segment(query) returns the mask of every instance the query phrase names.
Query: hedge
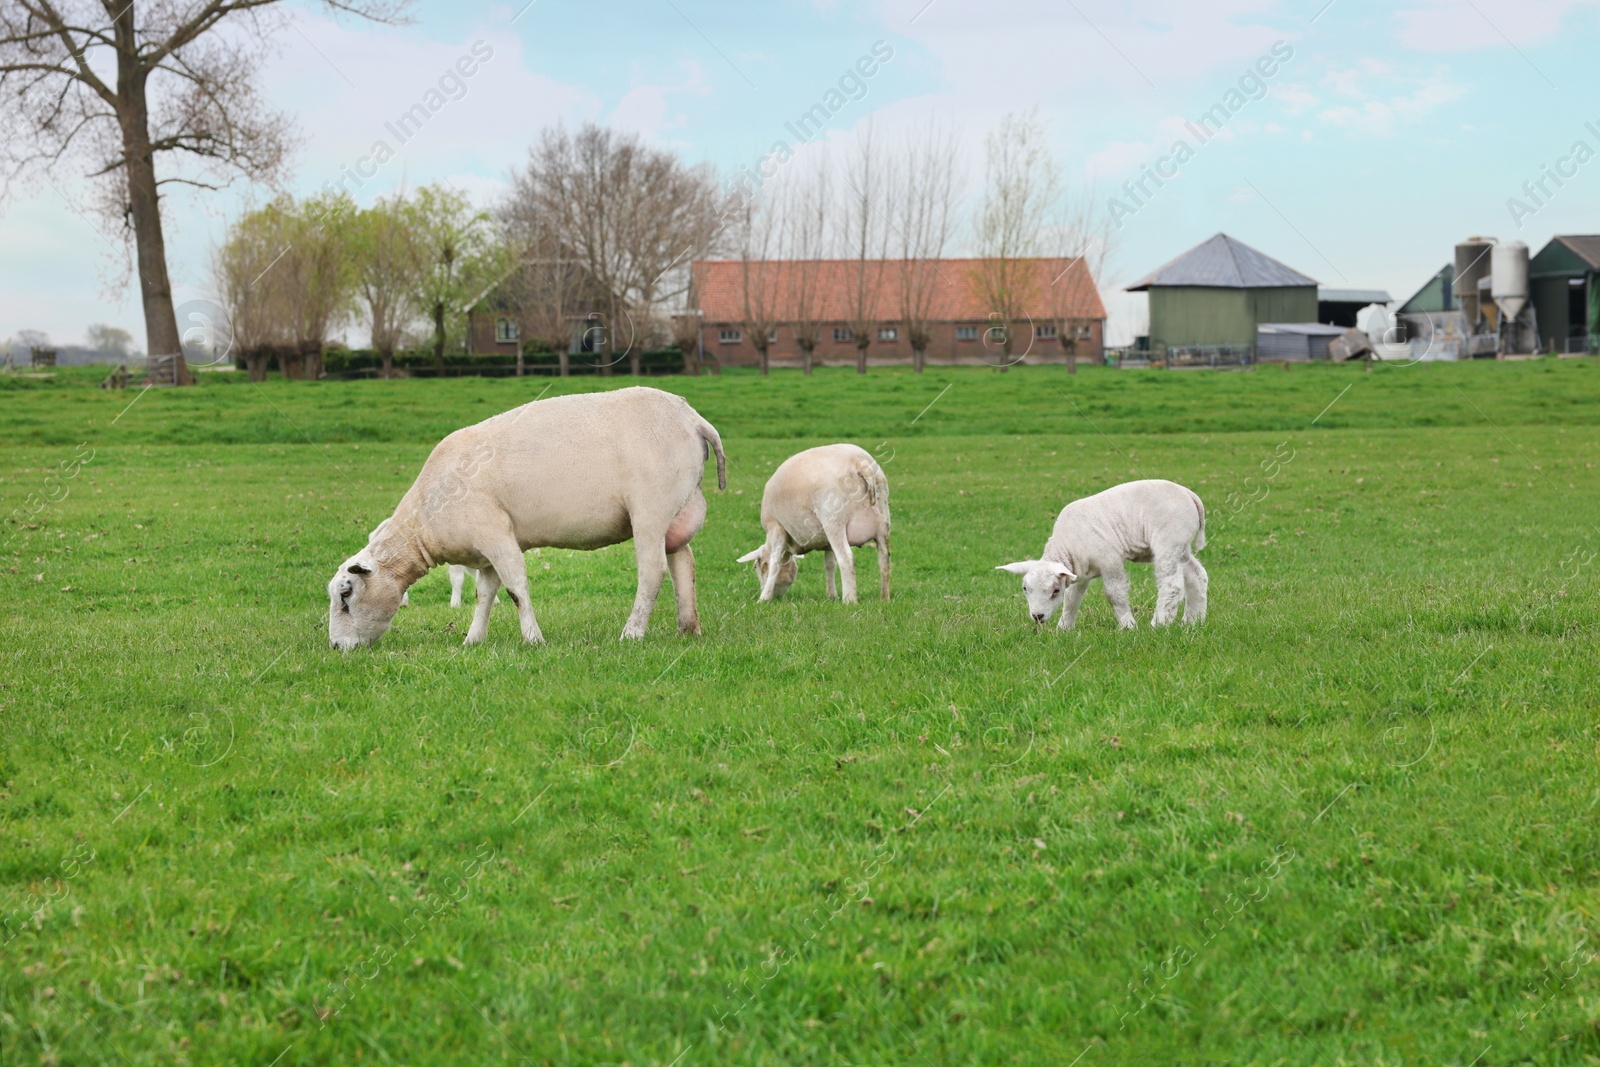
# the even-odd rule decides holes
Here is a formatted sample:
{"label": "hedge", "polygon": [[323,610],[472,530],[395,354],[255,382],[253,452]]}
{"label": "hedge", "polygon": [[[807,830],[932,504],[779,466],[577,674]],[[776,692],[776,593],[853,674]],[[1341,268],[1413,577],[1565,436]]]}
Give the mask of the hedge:
{"label": "hedge", "polygon": [[[506,376],[515,374],[516,356],[508,353],[474,354],[453,353],[445,355],[443,360],[446,376],[476,375]],[[326,375],[356,377],[382,368],[382,358],[374,349],[329,348],[323,354],[323,370]],[[645,350],[641,355],[641,372],[647,376],[680,373],[685,365],[679,348]],[[417,376],[432,376],[437,365],[431,350],[408,350],[394,353],[393,366]],[[536,346],[530,346],[523,359],[529,374],[556,374],[560,359],[555,352],[531,350]],[[595,354],[576,353],[569,357],[570,373],[574,375],[599,374],[599,356]],[[612,373],[628,374],[632,367],[627,356],[622,354],[612,368]],[[235,362],[238,369],[246,369],[241,355]]]}

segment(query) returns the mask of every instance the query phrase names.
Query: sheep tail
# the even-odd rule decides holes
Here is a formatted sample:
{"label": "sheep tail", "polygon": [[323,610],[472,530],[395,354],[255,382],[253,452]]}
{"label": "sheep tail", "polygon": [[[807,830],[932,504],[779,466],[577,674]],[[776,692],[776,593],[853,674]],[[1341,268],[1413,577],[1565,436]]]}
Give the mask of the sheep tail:
{"label": "sheep tail", "polygon": [[1200,523],[1193,547],[1196,552],[1206,547],[1205,518],[1205,511],[1203,503],[1197,495],[1191,492],[1191,496],[1199,514]]}
{"label": "sheep tail", "polygon": [[714,453],[716,460],[719,491],[727,489],[726,458],[720,436],[717,430],[702,417],[699,421],[699,433],[706,446],[708,457]]}
{"label": "sheep tail", "polygon": [[862,482],[869,506],[879,510],[885,502],[887,495],[887,485],[875,463],[858,461],[855,466],[857,477]]}

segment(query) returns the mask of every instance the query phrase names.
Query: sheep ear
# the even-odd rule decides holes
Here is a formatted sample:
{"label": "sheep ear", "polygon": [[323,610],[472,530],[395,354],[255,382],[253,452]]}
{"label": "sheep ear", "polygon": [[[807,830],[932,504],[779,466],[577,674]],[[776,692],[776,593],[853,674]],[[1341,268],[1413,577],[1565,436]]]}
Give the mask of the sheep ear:
{"label": "sheep ear", "polygon": [[738,558],[737,562],[742,563],[754,561],[759,558],[762,550],[758,548]]}
{"label": "sheep ear", "polygon": [[1070,582],[1075,581],[1075,576],[1071,570],[1063,564],[1059,563],[1051,563],[1052,572],[1058,577],[1064,578]]}
{"label": "sheep ear", "polygon": [[348,573],[358,575],[368,575],[372,573],[370,569],[359,563],[351,563],[347,568]]}
{"label": "sheep ear", "polygon": [[1036,561],[1019,561],[996,567],[995,569],[1018,575],[1024,575],[1035,566]]}

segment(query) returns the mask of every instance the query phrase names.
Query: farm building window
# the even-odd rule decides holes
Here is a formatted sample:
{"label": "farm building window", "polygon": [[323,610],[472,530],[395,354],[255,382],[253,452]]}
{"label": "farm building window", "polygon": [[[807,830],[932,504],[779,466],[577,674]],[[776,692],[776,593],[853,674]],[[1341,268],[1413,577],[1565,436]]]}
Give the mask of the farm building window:
{"label": "farm building window", "polygon": [[768,331],[767,340],[769,344],[777,343],[777,329],[774,328]]}
{"label": "farm building window", "polygon": [[977,340],[978,334],[978,327],[974,326],[957,326],[955,329],[955,336],[958,341],[972,341]]}
{"label": "farm building window", "polygon": [[1076,326],[1075,331],[1077,339],[1082,340],[1088,340],[1092,338],[1092,326],[1087,324]]}
{"label": "farm building window", "polygon": [[1042,323],[1035,326],[1035,335],[1036,339],[1047,340],[1056,338],[1058,334],[1056,324]]}
{"label": "farm building window", "polygon": [[833,341],[837,343],[846,343],[854,341],[854,335],[853,330],[847,327],[835,327],[832,331]]}
{"label": "farm building window", "polygon": [[877,332],[877,339],[881,342],[894,342],[898,341],[898,327],[880,327]]}
{"label": "farm building window", "polygon": [[719,330],[718,335],[719,342],[725,344],[734,344],[739,343],[742,339],[741,330],[724,328]]}
{"label": "farm building window", "polygon": [[500,343],[515,343],[519,338],[519,329],[517,323],[510,319],[502,317],[495,320],[495,342]]}

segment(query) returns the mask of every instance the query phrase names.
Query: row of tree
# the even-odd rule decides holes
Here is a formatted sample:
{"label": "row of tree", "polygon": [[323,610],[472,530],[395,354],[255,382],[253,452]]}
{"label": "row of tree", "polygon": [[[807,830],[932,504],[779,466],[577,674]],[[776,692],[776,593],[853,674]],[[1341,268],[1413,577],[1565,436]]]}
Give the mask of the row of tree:
{"label": "row of tree", "polygon": [[[847,262],[847,317],[862,374],[880,324],[898,323],[920,372],[932,337],[939,287],[951,284],[945,255],[961,230],[964,187],[958,139],[949,130],[929,129],[892,146],[865,131],[844,154],[817,153],[763,184],[722,192],[710,168],[686,166],[676,155],[591,123],[572,133],[560,127],[545,130],[502,203],[481,212],[459,191],[430,186],[359,209],[345,195],[325,194],[298,202],[283,196],[236,222],[216,258],[217,283],[233,322],[234,341],[258,378],[275,355],[286,377],[317,377],[321,352],[334,330],[364,319],[386,375],[408,329],[426,322],[437,366],[473,300],[492,295],[496,314],[516,321],[519,335],[554,351],[565,376],[575,330],[594,320],[590,346],[603,374],[625,355],[638,375],[642,350],[675,340],[696,373],[699,325],[691,299],[691,261],[721,255],[738,261],[744,329],[768,372],[770,339],[781,322],[791,328],[809,375],[826,324],[838,318],[838,295],[823,293],[825,260]],[[1111,248],[1111,231],[1093,211],[1091,197],[1067,197],[1036,116],[1009,116],[988,137],[984,190],[970,224],[975,289],[983,295],[1001,368],[1013,361],[1017,322],[1044,307],[1057,319],[1070,356],[1071,320],[1082,288],[1068,272],[1041,294],[1030,257],[1055,255],[1097,276]]]}
{"label": "row of tree", "polygon": [[406,332],[420,321],[430,324],[435,365],[442,369],[451,320],[471,296],[504,274],[508,254],[487,213],[474,208],[464,192],[426,185],[413,193],[398,193],[362,210],[346,195],[326,193],[300,200],[284,195],[234,222],[214,256],[214,275],[231,327],[232,343],[245,362],[252,380],[264,380],[269,363],[275,358],[285,378],[319,378],[322,354],[335,333],[357,317],[369,324],[371,347],[379,353],[386,377]]}
{"label": "row of tree", "polygon": [[428,323],[436,365],[442,369],[446,347],[473,301],[493,294],[524,338],[539,338],[559,355],[561,374],[568,374],[571,325],[587,311],[603,324],[594,334],[602,371],[608,372],[623,347],[637,375],[642,349],[665,338],[668,310],[685,295],[691,259],[718,246],[721,197],[710,168],[686,166],[673,154],[589,124],[574,134],[560,127],[546,131],[515,178],[511,195],[492,211],[477,210],[461,191],[433,186],[394,195],[361,210],[345,194],[321,194],[300,201],[284,195],[234,222],[214,258],[216,285],[231,320],[233,341],[256,379],[275,357],[286,377],[318,377],[320,355],[335,330],[364,320],[387,377],[401,340],[418,321]]}

